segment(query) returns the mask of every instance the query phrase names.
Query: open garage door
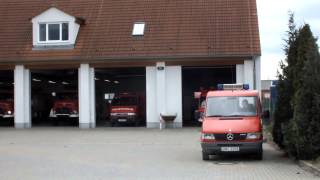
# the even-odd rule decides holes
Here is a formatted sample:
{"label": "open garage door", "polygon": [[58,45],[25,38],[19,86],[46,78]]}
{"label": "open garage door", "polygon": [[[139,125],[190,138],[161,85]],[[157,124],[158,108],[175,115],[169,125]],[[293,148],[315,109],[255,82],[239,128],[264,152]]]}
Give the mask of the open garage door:
{"label": "open garage door", "polygon": [[13,70],[3,70],[5,71],[0,71],[0,126],[3,127],[7,126],[8,127],[12,127],[14,124],[14,75]]}
{"label": "open garage door", "polygon": [[201,104],[198,99],[194,98],[194,93],[202,91],[214,90],[217,86],[217,84],[225,83],[236,83],[236,66],[215,66],[213,67],[183,67],[182,72],[183,105],[183,126],[196,126],[200,124],[194,115],[195,110],[197,110]]}
{"label": "open garage door", "polygon": [[97,126],[145,126],[146,120],[146,84],[145,67],[140,68],[119,68],[97,69],[95,70],[96,98],[96,122]]}
{"label": "open garage door", "polygon": [[33,126],[55,126],[59,125],[64,126],[78,126],[79,121],[78,116],[78,69],[71,69],[67,70],[31,70],[31,96],[32,122]]}

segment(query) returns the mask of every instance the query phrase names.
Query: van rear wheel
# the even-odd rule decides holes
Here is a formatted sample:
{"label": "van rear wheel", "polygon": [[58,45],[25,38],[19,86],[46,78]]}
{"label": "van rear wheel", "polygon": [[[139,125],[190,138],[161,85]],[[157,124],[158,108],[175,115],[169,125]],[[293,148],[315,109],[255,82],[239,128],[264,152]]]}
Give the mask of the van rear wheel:
{"label": "van rear wheel", "polygon": [[210,155],[208,153],[204,152],[202,152],[202,160],[206,161],[210,160]]}

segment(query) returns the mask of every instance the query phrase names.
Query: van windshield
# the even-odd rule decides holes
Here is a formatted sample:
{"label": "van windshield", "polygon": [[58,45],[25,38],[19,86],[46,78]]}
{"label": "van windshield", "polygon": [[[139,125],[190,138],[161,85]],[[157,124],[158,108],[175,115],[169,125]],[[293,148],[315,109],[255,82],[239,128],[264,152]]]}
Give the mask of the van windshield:
{"label": "van windshield", "polygon": [[235,97],[231,96],[229,97],[212,97],[208,98],[207,102],[206,115],[208,117],[228,117],[247,116],[256,116],[257,114],[257,101],[256,97]]}

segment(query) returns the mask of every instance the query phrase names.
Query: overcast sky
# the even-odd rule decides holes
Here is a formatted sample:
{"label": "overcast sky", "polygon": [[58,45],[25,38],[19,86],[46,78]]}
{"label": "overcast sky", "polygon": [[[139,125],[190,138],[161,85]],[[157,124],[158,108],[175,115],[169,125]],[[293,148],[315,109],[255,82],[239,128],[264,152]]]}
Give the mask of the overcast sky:
{"label": "overcast sky", "polygon": [[277,70],[279,66],[279,62],[284,59],[284,54],[283,49],[284,43],[283,39],[285,39],[286,35],[288,20],[288,11],[290,10],[294,12],[297,25],[300,26],[306,23],[310,24],[313,32],[316,37],[320,37],[320,0],[257,0],[258,5],[258,9],[260,32],[261,43],[262,49],[262,72],[261,70],[263,80],[268,79],[275,79],[277,74]]}

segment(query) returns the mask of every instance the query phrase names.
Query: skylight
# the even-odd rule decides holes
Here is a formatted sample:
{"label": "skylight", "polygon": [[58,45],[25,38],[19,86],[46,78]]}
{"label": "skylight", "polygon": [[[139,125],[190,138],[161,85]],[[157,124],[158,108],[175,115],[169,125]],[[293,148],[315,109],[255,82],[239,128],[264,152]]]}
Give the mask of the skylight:
{"label": "skylight", "polygon": [[142,36],[144,35],[145,23],[143,22],[138,22],[134,23],[132,34],[134,36]]}

